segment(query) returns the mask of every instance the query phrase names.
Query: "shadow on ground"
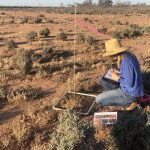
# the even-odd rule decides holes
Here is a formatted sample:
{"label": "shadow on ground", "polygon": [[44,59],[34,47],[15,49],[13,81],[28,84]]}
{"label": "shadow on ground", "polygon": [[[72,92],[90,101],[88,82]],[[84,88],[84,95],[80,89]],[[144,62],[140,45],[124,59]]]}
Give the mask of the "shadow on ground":
{"label": "shadow on ground", "polygon": [[13,108],[8,110],[4,112],[0,113],[0,125],[9,120],[16,117],[17,116],[23,112],[17,107],[15,107]]}

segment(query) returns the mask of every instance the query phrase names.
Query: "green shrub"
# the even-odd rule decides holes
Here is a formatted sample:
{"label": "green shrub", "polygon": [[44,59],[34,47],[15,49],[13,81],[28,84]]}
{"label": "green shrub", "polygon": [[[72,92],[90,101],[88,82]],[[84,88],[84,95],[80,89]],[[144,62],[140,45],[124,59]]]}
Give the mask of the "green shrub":
{"label": "green shrub", "polygon": [[85,38],[84,34],[79,34],[76,39],[78,44],[84,43],[85,42]]}
{"label": "green shrub", "polygon": [[41,23],[42,22],[42,18],[41,17],[37,17],[34,19],[34,23]]}
{"label": "green shrub", "polygon": [[124,39],[128,38],[129,40],[131,32],[129,29],[124,29],[126,30],[122,31],[122,35]]}
{"label": "green shrub", "polygon": [[40,35],[44,37],[48,37],[49,33],[50,35],[50,30],[47,28],[44,29],[40,31]]}
{"label": "green shrub", "polygon": [[123,25],[121,21],[119,20],[115,23],[118,25]]}
{"label": "green shrub", "polygon": [[127,111],[123,111],[119,113],[118,120],[116,124],[114,126],[111,132],[111,136],[113,137],[117,147],[119,150],[148,150],[150,147],[150,139],[149,141],[150,134],[150,130],[146,124],[147,122],[147,117],[146,113],[142,110],[137,109],[131,112]]}
{"label": "green shrub", "polygon": [[55,22],[51,19],[47,19],[47,23],[53,23]]}
{"label": "green shrub", "polygon": [[131,32],[130,37],[133,38],[140,36],[144,35],[143,34],[143,33],[144,32],[139,29],[134,29],[136,30],[131,30]]}
{"label": "green shrub", "polygon": [[49,54],[53,52],[53,48],[51,47],[45,47],[43,50],[43,51],[45,54]]}
{"label": "green shrub", "polygon": [[142,71],[143,80],[144,88],[145,90],[150,92],[150,70],[147,69],[147,70]]}
{"label": "green shrub", "polygon": [[122,39],[122,35],[121,32],[117,31],[113,32],[113,35],[112,36],[117,39]]}
{"label": "green shrub", "polygon": [[29,17],[23,17],[21,20],[21,22],[22,24],[27,23],[28,23],[29,19]]}
{"label": "green shrub", "polygon": [[8,39],[10,40],[6,41],[6,45],[9,51],[10,50],[13,50],[18,47],[17,46],[16,42],[12,39]]}
{"label": "green shrub", "polygon": [[0,100],[2,98],[6,98],[7,97],[8,89],[8,76],[7,78],[6,74],[0,74]]}
{"label": "green shrub", "polygon": [[34,41],[37,36],[37,32],[33,31],[30,32],[26,35],[28,36],[26,36],[29,41]]}
{"label": "green shrub", "polygon": [[149,33],[150,33],[150,26],[146,26],[148,27],[144,27],[143,30],[144,32]]}
{"label": "green shrub", "polygon": [[67,38],[67,34],[63,32],[61,32],[57,35],[57,39],[65,41]]}
{"label": "green shrub", "polygon": [[130,28],[133,29],[139,29],[140,27],[136,24],[130,24]]}
{"label": "green shrub", "polygon": [[32,54],[31,50],[19,49],[17,52],[17,56],[15,62],[16,65],[19,69],[21,73],[26,75],[27,74],[31,71],[32,67]]}
{"label": "green shrub", "polygon": [[89,44],[90,45],[91,45],[95,44],[95,40],[94,37],[90,36],[87,37],[85,42]]}
{"label": "green shrub", "polygon": [[105,27],[101,27],[103,28],[98,29],[98,31],[103,33],[107,33],[107,28]]}
{"label": "green shrub", "polygon": [[84,133],[87,129],[88,125],[83,122],[84,121],[79,121],[79,119],[76,113],[72,111],[66,111],[60,116],[59,120],[59,124],[55,132],[51,135],[50,146],[49,150],[73,150],[77,144],[81,143],[84,137]]}

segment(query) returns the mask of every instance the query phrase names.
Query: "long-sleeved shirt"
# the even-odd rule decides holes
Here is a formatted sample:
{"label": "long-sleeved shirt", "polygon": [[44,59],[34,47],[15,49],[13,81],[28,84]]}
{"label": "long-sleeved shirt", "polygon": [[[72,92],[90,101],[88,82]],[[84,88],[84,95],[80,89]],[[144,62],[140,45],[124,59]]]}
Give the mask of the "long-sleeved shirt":
{"label": "long-sleeved shirt", "polygon": [[122,60],[120,70],[120,78],[119,80],[121,89],[127,94],[133,97],[140,97],[144,96],[144,89],[143,85],[142,76],[139,63],[136,57],[132,54],[128,52],[125,53],[125,58]]}

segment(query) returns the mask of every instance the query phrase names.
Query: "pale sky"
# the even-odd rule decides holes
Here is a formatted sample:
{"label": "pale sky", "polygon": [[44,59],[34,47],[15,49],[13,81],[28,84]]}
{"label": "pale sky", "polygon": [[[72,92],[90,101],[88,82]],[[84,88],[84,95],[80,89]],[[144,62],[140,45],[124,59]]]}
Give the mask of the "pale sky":
{"label": "pale sky", "polygon": [[[74,2],[79,3],[81,3],[85,0],[0,0],[0,6],[60,6],[60,3],[62,3],[66,5],[69,4],[73,4]],[[150,4],[150,0],[120,0],[121,2],[125,1],[129,1],[133,3],[138,3],[138,2],[142,3],[144,2],[148,4]],[[93,0],[93,2],[97,3],[98,0]],[[113,0],[115,2],[119,0]]]}

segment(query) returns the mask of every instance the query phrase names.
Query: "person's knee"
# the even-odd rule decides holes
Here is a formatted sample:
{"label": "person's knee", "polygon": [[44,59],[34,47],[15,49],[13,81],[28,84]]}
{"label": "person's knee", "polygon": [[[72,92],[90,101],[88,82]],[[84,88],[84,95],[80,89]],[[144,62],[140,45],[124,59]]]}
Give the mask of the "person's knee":
{"label": "person's knee", "polygon": [[102,105],[102,101],[104,100],[103,94],[100,94],[96,96],[96,103],[100,105]]}

